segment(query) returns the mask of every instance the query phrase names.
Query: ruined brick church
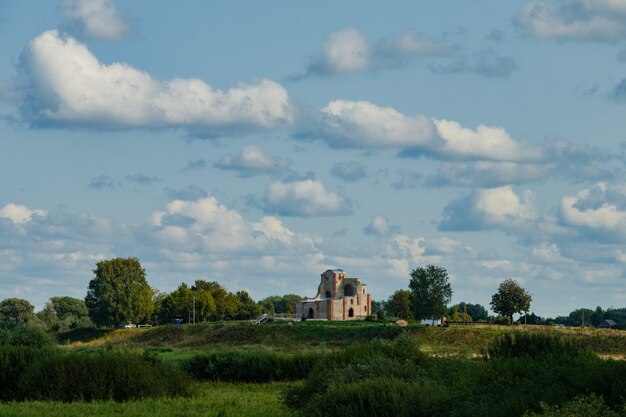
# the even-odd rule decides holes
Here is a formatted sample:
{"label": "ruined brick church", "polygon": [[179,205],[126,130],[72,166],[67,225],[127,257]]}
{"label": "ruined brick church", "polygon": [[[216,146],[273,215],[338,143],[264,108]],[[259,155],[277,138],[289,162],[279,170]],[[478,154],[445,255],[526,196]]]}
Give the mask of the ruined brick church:
{"label": "ruined brick church", "polygon": [[299,302],[295,303],[295,317],[298,318],[304,317],[308,319],[337,320],[349,320],[362,319],[371,314],[371,295],[367,293],[366,284],[362,283],[359,278],[350,278],[342,269],[329,270],[321,274],[321,281],[315,298],[306,298]]}

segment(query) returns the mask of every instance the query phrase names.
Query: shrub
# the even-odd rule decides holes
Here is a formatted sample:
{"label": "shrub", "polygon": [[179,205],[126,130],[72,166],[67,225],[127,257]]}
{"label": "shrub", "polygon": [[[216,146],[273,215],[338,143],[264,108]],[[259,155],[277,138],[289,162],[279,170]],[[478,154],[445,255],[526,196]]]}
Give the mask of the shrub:
{"label": "shrub", "polygon": [[510,321],[509,317],[503,316],[499,316],[494,319],[494,324],[501,325],[510,325]]}
{"label": "shrub", "polygon": [[275,352],[263,349],[245,350],[226,349],[208,353],[203,353],[195,356],[183,362],[183,369],[192,377],[199,380],[215,380],[235,382],[260,382],[296,380],[305,378],[313,367],[324,354],[315,352],[301,352],[293,353]]}
{"label": "shrub", "polygon": [[526,413],[524,417],[537,417],[541,416],[548,417],[619,417],[624,415],[616,411],[610,409],[604,401],[603,397],[593,394],[576,397],[573,401],[567,403],[562,406],[552,406],[542,405],[542,413]]}
{"label": "shrub", "polygon": [[10,328],[5,328],[0,330],[0,346],[26,346],[32,348],[52,347],[54,344],[54,338],[41,327],[28,325],[17,325]]}
{"label": "shrub", "polygon": [[0,349],[0,401],[10,401],[18,397],[17,382],[27,369],[35,363],[57,353],[57,352],[51,349],[43,349],[21,346],[2,346]]}
{"label": "shrub", "polygon": [[546,359],[573,360],[592,356],[591,352],[582,346],[582,344],[574,340],[566,340],[558,334],[522,332],[517,332],[513,333],[507,333],[503,335],[492,344],[488,349],[488,355],[492,358],[523,358]]}
{"label": "shrub", "polygon": [[17,384],[16,399],[21,400],[59,401],[69,402],[76,401],[113,400],[117,401],[134,400],[151,397],[191,396],[191,380],[180,371],[151,357],[145,358],[138,354],[113,350],[94,353],[72,353],[58,352],[40,360],[25,369]]}

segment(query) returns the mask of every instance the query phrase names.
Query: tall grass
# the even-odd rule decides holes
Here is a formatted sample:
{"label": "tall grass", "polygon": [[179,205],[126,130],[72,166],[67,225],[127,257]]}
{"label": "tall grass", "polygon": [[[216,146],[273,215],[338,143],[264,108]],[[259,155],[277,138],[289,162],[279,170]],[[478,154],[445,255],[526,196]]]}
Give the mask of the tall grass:
{"label": "tall grass", "polygon": [[95,353],[83,352],[68,352],[46,349],[35,349],[23,347],[6,347],[0,349],[0,399],[4,401],[16,400],[20,401],[31,400],[72,402],[77,401],[109,400],[122,401],[156,397],[188,396],[192,394],[191,381],[183,372],[169,364],[161,362],[154,354],[143,356],[133,352],[120,350],[100,351]]}

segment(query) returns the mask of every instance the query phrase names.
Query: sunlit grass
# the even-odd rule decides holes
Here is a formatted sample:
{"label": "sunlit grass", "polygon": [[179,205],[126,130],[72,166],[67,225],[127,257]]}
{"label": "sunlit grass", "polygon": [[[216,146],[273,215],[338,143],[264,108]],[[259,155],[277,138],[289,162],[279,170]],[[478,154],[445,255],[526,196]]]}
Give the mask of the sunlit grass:
{"label": "sunlit grass", "polygon": [[231,416],[270,417],[289,416],[293,415],[291,411],[285,408],[281,400],[281,393],[287,385],[283,383],[259,384],[198,383],[197,395],[192,398],[167,398],[117,403],[112,401],[98,401],[89,403],[81,402],[71,403],[49,402],[29,402],[0,404],[0,416],[23,417],[83,417],[90,416],[107,417],[111,416],[146,417],[220,417]]}

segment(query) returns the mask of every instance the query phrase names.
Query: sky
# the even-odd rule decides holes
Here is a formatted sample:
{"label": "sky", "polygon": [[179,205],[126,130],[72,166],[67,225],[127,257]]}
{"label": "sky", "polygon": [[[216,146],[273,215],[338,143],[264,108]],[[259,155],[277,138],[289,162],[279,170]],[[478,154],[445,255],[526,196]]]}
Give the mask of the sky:
{"label": "sky", "polygon": [[626,307],[626,19],[626,0],[518,0],[343,2],[84,0],[36,1],[0,0],[0,298],[23,297],[40,309],[52,295],[84,297],[97,261],[117,257],[138,257],[152,286],[167,292],[197,279],[216,280],[231,291],[246,290],[257,300],[275,294],[315,295],[321,272],[338,267],[366,283],[375,300],[387,299],[395,290],[407,288],[411,270],[431,264],[447,268],[454,293],[451,301],[488,304],[502,279],[516,279],[532,296],[531,311],[542,316],[565,315],[578,307]]}

